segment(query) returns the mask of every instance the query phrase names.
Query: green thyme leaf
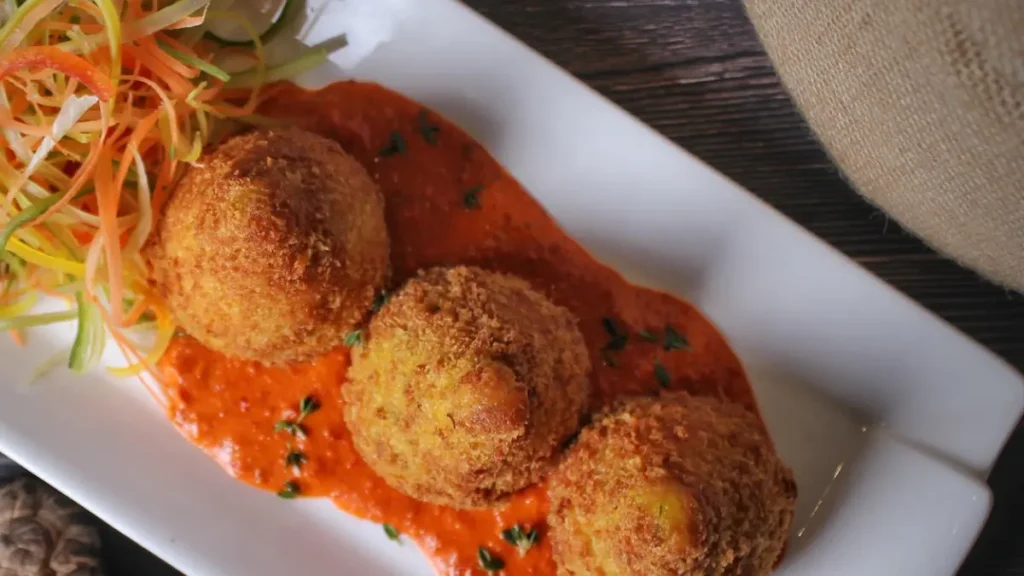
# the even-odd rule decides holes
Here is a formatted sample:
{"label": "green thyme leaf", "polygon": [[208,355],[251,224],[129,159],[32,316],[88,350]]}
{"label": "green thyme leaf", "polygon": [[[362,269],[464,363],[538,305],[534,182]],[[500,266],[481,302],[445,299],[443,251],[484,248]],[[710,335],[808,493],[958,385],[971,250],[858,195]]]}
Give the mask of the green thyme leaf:
{"label": "green thyme leaf", "polygon": [[429,112],[423,107],[419,112],[417,118],[417,130],[424,141],[433,146],[437,146],[439,139],[440,127],[436,125],[432,125],[429,120]]}
{"label": "green thyme leaf", "polygon": [[390,296],[389,292],[386,290],[381,290],[376,296],[373,301],[371,305],[371,311],[375,313],[379,312],[384,306],[387,302]]}
{"label": "green thyme leaf", "polygon": [[654,332],[647,330],[643,330],[638,332],[638,336],[642,339],[648,342],[656,342],[659,340],[658,336]]}
{"label": "green thyme leaf", "polygon": [[602,320],[602,325],[609,336],[609,340],[605,345],[603,349],[607,351],[623,350],[628,342],[628,333],[621,331],[613,319],[605,316]]}
{"label": "green thyme leaf", "polygon": [[348,333],[345,338],[343,342],[344,346],[351,348],[355,346],[363,344],[363,330],[355,330]]}
{"label": "green thyme leaf", "polygon": [[310,395],[305,397],[299,403],[300,415],[297,422],[302,422],[306,417],[320,409],[321,405],[315,397]]}
{"label": "green thyme leaf", "polygon": [[539,532],[535,529],[525,529],[521,526],[517,524],[502,531],[501,535],[504,540],[517,548],[521,556],[526,554],[539,540]]}
{"label": "green thyme leaf", "polygon": [[295,499],[300,493],[300,489],[296,481],[292,480],[286,482],[283,487],[277,494],[280,498],[287,499]]}
{"label": "green thyme leaf", "polygon": [[666,324],[665,329],[665,339],[664,348],[666,351],[677,350],[689,350],[689,344],[685,337],[674,329],[671,325]]}
{"label": "green thyme leaf", "polygon": [[388,144],[380,150],[379,155],[381,157],[388,157],[397,154],[405,155],[407,152],[407,145],[403,135],[397,130],[391,133]]}
{"label": "green thyme leaf", "polygon": [[489,573],[494,573],[504,568],[505,563],[501,558],[494,555],[486,548],[482,546],[478,548],[478,559],[481,567]]}
{"label": "green thyme leaf", "polygon": [[666,388],[671,384],[671,377],[666,369],[659,361],[654,364],[654,372],[658,383],[661,387]]}
{"label": "green thyme leaf", "polygon": [[468,210],[473,210],[481,208],[479,197],[480,193],[485,190],[485,186],[481,185],[477,185],[466,190],[463,195],[463,205]]}
{"label": "green thyme leaf", "polygon": [[282,420],[275,424],[274,429],[275,432],[284,431],[298,438],[305,438],[306,434],[305,430],[300,424],[295,421],[289,420]]}
{"label": "green thyme leaf", "polygon": [[301,468],[303,464],[308,460],[304,453],[291,448],[285,457],[285,463],[287,467]]}
{"label": "green thyme leaf", "polygon": [[393,525],[386,523],[382,525],[385,533],[390,540],[397,542],[401,545],[400,533]]}

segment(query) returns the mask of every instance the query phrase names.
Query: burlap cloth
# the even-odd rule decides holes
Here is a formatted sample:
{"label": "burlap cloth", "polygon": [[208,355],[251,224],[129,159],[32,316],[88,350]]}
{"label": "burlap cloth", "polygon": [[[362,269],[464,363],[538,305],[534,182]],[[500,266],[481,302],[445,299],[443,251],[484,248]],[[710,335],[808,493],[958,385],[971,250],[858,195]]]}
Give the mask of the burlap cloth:
{"label": "burlap cloth", "polygon": [[1024,0],[745,0],[746,8],[787,89],[834,160],[863,195],[931,245],[998,282],[1024,290]]}

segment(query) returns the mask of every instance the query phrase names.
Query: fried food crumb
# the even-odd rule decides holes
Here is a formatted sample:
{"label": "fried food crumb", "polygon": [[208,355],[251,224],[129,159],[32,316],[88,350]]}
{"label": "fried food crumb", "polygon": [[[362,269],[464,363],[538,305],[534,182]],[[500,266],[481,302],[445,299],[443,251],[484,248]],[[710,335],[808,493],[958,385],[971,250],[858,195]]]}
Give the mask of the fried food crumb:
{"label": "fried food crumb", "polygon": [[559,467],[550,476],[548,488],[551,504],[549,522],[554,555],[560,576],[604,575],[645,576],[768,575],[781,555],[794,514],[796,487],[790,470],[776,457],[770,440],[757,417],[739,405],[677,392],[628,400],[600,416],[584,430]]}
{"label": "fried food crumb", "polygon": [[254,131],[230,138],[188,170],[171,197],[147,248],[154,284],[167,301],[179,325],[205,345],[226,355],[273,364],[307,360],[340,345],[347,332],[364,318],[376,293],[389,277],[389,242],[384,217],[384,198],[365,170],[334,141],[294,128]]}
{"label": "fried food crumb", "polygon": [[357,449],[369,465],[393,487],[415,498],[458,508],[476,508],[495,504],[511,493],[536,482],[549,470],[564,441],[577,431],[586,408],[589,389],[590,360],[573,314],[553,304],[518,277],[467,267],[424,271],[393,295],[368,326],[366,346],[356,352],[343,393],[346,403],[345,416]]}

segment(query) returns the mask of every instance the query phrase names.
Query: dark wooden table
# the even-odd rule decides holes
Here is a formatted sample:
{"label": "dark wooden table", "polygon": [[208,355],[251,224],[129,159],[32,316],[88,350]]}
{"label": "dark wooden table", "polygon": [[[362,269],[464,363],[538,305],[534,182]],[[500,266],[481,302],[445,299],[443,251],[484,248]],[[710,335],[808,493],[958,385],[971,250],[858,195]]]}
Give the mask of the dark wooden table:
{"label": "dark wooden table", "polygon": [[[848,185],[815,140],[788,97],[743,10],[740,0],[466,0],[467,3],[628,110],[914,299],[1024,370],[1024,297],[992,285],[934,253],[860,198]],[[964,575],[1024,575],[1024,429],[1019,428],[990,476],[996,502],[989,524],[960,573]],[[111,531],[108,535],[110,576],[173,574]]]}

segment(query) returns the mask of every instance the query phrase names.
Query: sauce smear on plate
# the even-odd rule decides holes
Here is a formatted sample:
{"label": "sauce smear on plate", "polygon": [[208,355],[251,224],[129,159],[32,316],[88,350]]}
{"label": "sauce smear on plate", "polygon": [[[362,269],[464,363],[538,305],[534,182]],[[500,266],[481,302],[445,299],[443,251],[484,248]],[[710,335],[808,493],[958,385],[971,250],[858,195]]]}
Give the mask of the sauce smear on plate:
{"label": "sauce smear on plate", "polygon": [[[341,82],[312,93],[290,85],[279,86],[261,112],[332,138],[364,165],[378,183],[386,199],[395,288],[421,268],[465,264],[517,274],[578,317],[592,360],[592,408],[598,409],[622,395],[651,393],[662,387],[727,398],[757,411],[753,395],[739,362],[721,335],[692,305],[673,296],[631,284],[582,249],[482,147],[459,128],[410,99],[373,83]],[[186,337],[179,337],[160,362],[166,378],[170,418],[190,440],[208,452],[234,477],[264,489],[287,495],[330,497],[344,511],[392,527],[417,543],[442,575],[482,574],[477,551],[483,547],[505,562],[504,575],[554,574],[554,564],[545,532],[547,498],[542,485],[515,494],[506,505],[495,509],[459,510],[419,502],[390,488],[363,463],[353,447],[342,417],[341,391],[349,361],[348,349],[339,349],[307,364],[273,367],[227,358]],[[523,556],[500,533],[517,524],[540,530],[540,541]],[[320,407],[301,418],[300,404],[305,397],[315,398]]]}

